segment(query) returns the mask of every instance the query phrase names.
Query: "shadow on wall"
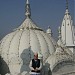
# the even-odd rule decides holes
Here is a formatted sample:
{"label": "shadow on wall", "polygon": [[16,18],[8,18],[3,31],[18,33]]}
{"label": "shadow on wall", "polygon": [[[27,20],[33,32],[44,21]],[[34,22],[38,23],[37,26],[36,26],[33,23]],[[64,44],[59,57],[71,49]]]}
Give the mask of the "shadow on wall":
{"label": "shadow on wall", "polygon": [[50,75],[52,75],[51,69],[50,68],[50,64],[49,63],[45,63],[45,74]]}
{"label": "shadow on wall", "polygon": [[0,74],[2,75],[6,75],[4,74],[10,73],[10,72],[9,68],[7,64],[1,57],[0,55]]}
{"label": "shadow on wall", "polygon": [[31,48],[30,48],[23,50],[23,51],[20,57],[21,57],[21,58],[23,62],[22,67],[21,65],[20,73],[26,72],[29,73],[30,71],[29,64],[34,55],[33,50],[32,52]]}

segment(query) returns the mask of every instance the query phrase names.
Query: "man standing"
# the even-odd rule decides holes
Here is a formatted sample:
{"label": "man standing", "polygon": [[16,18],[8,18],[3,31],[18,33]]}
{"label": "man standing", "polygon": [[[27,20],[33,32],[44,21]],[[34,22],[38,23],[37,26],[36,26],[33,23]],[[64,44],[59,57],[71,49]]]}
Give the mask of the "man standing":
{"label": "man standing", "polygon": [[34,59],[31,60],[29,66],[31,70],[31,75],[41,75],[40,73],[41,67],[42,69],[42,64],[40,60],[39,58],[38,60],[38,53],[34,53]]}

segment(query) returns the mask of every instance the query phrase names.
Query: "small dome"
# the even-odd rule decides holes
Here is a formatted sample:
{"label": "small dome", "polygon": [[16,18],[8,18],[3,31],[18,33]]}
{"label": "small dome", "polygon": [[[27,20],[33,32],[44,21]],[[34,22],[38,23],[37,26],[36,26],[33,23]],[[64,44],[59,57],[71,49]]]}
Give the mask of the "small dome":
{"label": "small dome", "polygon": [[48,28],[46,32],[47,33],[51,36],[52,36],[52,31],[49,25]]}
{"label": "small dome", "polygon": [[53,45],[56,47],[57,46],[57,42],[55,40],[52,36],[52,31],[49,25],[48,28],[46,32],[52,41]]}

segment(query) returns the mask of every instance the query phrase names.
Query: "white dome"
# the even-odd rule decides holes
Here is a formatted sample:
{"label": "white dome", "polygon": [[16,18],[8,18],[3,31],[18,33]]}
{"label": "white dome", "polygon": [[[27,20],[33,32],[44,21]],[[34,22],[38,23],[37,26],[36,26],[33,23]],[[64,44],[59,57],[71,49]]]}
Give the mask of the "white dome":
{"label": "white dome", "polygon": [[48,28],[46,31],[46,32],[52,41],[53,45],[56,47],[57,46],[57,42],[55,40],[52,36],[52,31],[49,25]]}
{"label": "white dome", "polygon": [[[67,61],[74,61],[73,58],[72,52],[69,50],[65,48],[64,50],[63,48],[59,46],[59,48],[58,46],[54,54],[48,57],[48,60],[47,58],[46,63],[49,63],[50,64],[50,68],[52,72],[54,69],[59,63]],[[58,69],[59,69],[59,68],[58,67]]]}
{"label": "white dome", "polygon": [[[43,62],[45,62],[49,55],[53,54],[55,51],[54,45],[53,44],[50,38],[50,36],[48,36],[48,34],[44,32],[41,28],[37,27],[35,23],[31,20],[30,15],[29,9],[27,7],[28,11],[26,13],[27,18],[25,20],[20,27],[19,26],[16,30],[9,34],[4,37],[1,42],[0,48],[2,61],[5,63],[1,65],[3,66],[2,72],[3,71],[2,73],[4,73],[4,71],[8,73],[8,72],[12,74],[12,75],[16,75],[20,73],[25,72],[25,71],[28,72],[30,71],[29,66],[30,61],[33,57],[34,54],[32,53],[37,52],[41,52],[41,53],[43,57]],[[29,5],[28,3],[27,6]],[[9,69],[6,69],[7,68]]]}
{"label": "white dome", "polygon": [[[14,64],[21,65],[23,64],[20,64],[24,62],[24,65],[29,65],[30,60],[33,58],[33,54],[34,52],[38,52],[40,51],[42,53],[43,57],[43,61],[44,61],[48,58],[49,54],[53,54],[55,50],[52,42],[50,39],[50,35],[49,37],[48,34],[43,31],[39,28],[35,26],[35,24],[30,20],[32,19],[27,18],[24,22],[21,27],[20,27],[15,31],[7,35],[2,39],[1,46],[0,45],[1,49],[1,55],[3,59],[7,64],[12,65],[16,65]],[[11,71],[14,71],[12,70],[14,69],[10,68]],[[17,66],[16,67],[18,70]]]}

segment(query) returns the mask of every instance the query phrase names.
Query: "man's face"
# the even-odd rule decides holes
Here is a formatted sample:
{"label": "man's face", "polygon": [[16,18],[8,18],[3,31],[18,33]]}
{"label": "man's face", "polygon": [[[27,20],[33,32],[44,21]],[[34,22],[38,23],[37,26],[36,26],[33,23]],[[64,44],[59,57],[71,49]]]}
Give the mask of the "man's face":
{"label": "man's face", "polygon": [[38,58],[38,54],[34,54],[34,59],[37,60]]}

